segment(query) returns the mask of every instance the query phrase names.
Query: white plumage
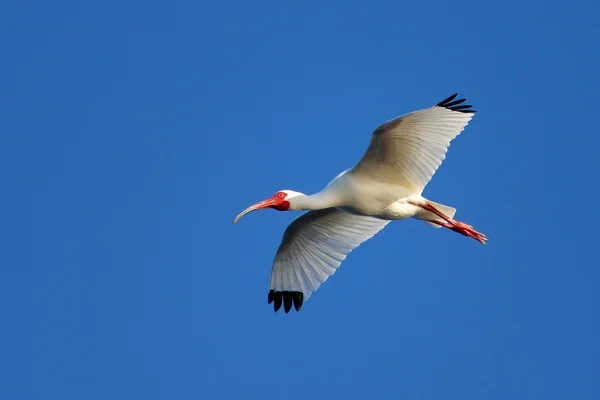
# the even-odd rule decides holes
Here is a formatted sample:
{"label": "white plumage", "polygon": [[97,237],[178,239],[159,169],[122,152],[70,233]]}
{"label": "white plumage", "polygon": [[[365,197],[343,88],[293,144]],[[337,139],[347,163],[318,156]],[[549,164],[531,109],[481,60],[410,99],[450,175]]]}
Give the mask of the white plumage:
{"label": "white plumage", "polygon": [[341,263],[352,250],[384,228],[390,221],[408,218],[416,218],[436,227],[445,227],[484,243],[488,239],[468,225],[453,219],[456,209],[430,201],[420,195],[444,159],[451,141],[464,130],[474,114],[469,105],[462,105],[465,99],[455,100],[456,94],[433,106],[423,110],[410,113],[386,122],[374,130],[369,147],[355,167],[340,174],[320,192],[310,196],[287,190],[280,191],[268,199],[249,207],[237,216],[234,223],[247,213],[262,208],[273,208],[281,211],[292,210],[310,210],[292,222],[285,232],[273,263],[268,300],[277,312],[283,304],[286,313],[294,306],[298,311],[315,290],[334,273]]}
{"label": "white plumage", "polygon": [[396,184],[409,190],[411,194],[421,194],[423,190],[443,161],[451,141],[462,132],[474,114],[459,112],[437,106],[427,109],[410,113],[387,122],[383,124],[375,130],[368,148],[363,157],[353,169],[352,174],[361,175],[384,182]]}
{"label": "white plumage", "polygon": [[304,300],[308,299],[313,292],[335,272],[347,255],[352,250],[384,228],[391,221],[360,215],[353,215],[335,208],[326,209],[307,212],[292,222],[285,232],[273,264],[270,286],[270,290],[279,291],[295,291],[303,293]]}

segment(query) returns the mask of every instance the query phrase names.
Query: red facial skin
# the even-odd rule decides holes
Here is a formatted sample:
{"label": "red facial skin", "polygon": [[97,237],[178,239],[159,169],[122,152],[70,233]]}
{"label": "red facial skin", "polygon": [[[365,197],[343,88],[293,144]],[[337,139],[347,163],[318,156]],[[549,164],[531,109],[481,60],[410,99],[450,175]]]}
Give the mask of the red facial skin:
{"label": "red facial skin", "polygon": [[290,203],[286,200],[287,193],[281,191],[276,193],[270,198],[255,204],[249,207],[240,213],[234,220],[234,224],[241,218],[245,215],[253,211],[268,208],[272,208],[279,211],[287,211],[290,207]]}
{"label": "red facial skin", "polygon": [[285,211],[289,210],[290,204],[289,202],[284,199],[287,197],[287,194],[283,192],[277,192],[276,194],[272,196],[271,200],[272,200],[274,204],[270,207],[279,211]]}

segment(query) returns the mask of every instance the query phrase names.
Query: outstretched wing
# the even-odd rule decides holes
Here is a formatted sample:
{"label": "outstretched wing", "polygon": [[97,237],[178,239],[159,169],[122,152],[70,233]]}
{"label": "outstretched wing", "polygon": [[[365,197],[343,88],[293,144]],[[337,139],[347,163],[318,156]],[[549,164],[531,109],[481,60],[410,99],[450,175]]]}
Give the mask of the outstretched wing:
{"label": "outstretched wing", "polygon": [[443,161],[451,141],[461,133],[473,116],[475,112],[470,105],[463,105],[464,99],[454,100],[457,93],[434,106],[423,110],[410,113],[386,122],[377,128],[373,133],[371,141],[365,154],[355,167],[351,170],[350,174],[376,180],[383,182],[396,184],[408,189],[410,194],[421,194],[423,190]]}
{"label": "outstretched wing", "polygon": [[334,273],[341,263],[352,250],[384,228],[390,221],[382,220],[368,216],[350,214],[335,208],[329,208],[321,210],[310,211],[295,219],[286,229],[274,260],[271,276],[268,303],[274,303],[274,308],[277,312],[283,303],[286,314],[290,310],[293,304],[298,312],[304,301],[308,299],[313,292]]}

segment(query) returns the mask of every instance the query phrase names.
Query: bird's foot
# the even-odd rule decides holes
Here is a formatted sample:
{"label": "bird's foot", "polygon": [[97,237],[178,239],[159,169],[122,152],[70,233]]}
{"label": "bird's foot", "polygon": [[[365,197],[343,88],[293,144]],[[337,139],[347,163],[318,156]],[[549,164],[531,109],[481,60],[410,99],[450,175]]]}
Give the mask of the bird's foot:
{"label": "bird's foot", "polygon": [[477,231],[473,229],[473,227],[462,222],[453,220],[445,225],[446,227],[454,231],[463,235],[474,239],[478,241],[483,244],[486,244],[488,238],[484,234]]}

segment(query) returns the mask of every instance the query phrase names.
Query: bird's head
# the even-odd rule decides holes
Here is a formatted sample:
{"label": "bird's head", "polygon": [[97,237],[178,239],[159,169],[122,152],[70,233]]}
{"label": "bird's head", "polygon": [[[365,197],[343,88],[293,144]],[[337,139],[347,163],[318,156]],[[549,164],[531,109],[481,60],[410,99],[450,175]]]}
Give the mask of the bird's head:
{"label": "bird's head", "polygon": [[257,203],[249,207],[244,210],[233,220],[234,225],[240,218],[249,213],[253,211],[261,209],[270,208],[280,211],[296,210],[297,208],[294,207],[294,198],[299,196],[303,196],[303,193],[296,192],[289,190],[280,190],[271,197],[267,199]]}

